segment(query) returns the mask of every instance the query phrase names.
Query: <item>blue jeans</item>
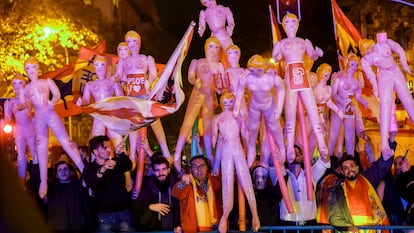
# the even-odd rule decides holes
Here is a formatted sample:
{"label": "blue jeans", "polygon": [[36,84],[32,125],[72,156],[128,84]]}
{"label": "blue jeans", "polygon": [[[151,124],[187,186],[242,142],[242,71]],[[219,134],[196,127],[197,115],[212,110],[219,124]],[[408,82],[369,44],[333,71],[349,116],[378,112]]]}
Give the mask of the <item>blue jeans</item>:
{"label": "blue jeans", "polygon": [[130,223],[131,225],[131,214],[129,210],[125,210],[127,211],[114,212],[110,213],[99,213],[98,216],[98,232],[114,232],[112,231],[126,232],[131,230]]}

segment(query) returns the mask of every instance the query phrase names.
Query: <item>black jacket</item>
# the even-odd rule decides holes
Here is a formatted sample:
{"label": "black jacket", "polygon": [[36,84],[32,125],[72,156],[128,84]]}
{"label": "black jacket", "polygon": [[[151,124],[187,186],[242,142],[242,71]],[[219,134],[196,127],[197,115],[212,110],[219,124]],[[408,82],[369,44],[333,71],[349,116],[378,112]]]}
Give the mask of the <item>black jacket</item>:
{"label": "black jacket", "polygon": [[[146,184],[136,200],[134,201],[133,214],[133,223],[136,230],[143,231],[169,231],[180,225],[180,216],[179,201],[175,198],[171,196],[171,190],[176,181],[176,178],[170,174],[168,176],[165,184],[160,184],[155,176],[147,177]],[[149,209],[149,204],[164,203],[170,205],[170,211],[167,215],[163,216]]]}

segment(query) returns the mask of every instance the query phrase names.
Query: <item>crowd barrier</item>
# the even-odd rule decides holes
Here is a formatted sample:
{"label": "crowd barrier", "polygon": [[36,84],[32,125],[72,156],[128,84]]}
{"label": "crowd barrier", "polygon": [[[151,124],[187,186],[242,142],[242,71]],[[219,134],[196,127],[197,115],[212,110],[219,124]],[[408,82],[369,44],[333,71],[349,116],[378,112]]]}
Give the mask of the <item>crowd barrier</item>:
{"label": "crowd barrier", "polygon": [[[345,232],[347,231],[342,231],[330,225],[320,225],[316,226],[262,226],[258,232],[268,232],[273,233],[271,232],[285,233],[289,231],[289,233],[297,231],[299,233],[304,231],[309,232],[328,233]],[[358,229],[360,230],[359,233],[372,232],[376,231],[377,232],[383,232],[396,233],[414,233],[414,226],[359,226]],[[147,232],[150,233],[173,233],[173,231],[158,231],[156,232]],[[229,233],[237,233],[242,231],[229,230]],[[211,231],[205,233],[217,233],[217,231]],[[254,233],[251,231],[244,231],[244,233]],[[135,231],[137,232],[142,233],[144,232]]]}

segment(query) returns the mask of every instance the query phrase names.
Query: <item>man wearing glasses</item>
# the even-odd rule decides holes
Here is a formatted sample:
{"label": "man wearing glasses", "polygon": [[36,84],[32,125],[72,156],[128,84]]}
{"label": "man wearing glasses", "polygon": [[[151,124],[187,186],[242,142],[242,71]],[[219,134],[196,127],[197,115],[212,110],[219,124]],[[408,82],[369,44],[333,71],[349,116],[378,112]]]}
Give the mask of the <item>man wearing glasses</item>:
{"label": "man wearing glasses", "polygon": [[207,159],[201,155],[191,158],[190,163],[190,174],[185,174],[180,181],[175,184],[172,191],[172,196],[180,200],[180,213],[181,227],[184,232],[190,232],[211,231],[217,228],[217,225],[222,213],[221,186],[220,179],[217,178],[210,175],[210,168]]}

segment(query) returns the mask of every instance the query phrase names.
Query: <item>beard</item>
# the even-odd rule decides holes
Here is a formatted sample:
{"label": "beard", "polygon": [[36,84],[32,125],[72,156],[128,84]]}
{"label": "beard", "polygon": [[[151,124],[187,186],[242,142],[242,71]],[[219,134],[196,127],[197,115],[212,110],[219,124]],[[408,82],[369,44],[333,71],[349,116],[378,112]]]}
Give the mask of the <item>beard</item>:
{"label": "beard", "polygon": [[[169,182],[168,175],[162,175],[157,177],[156,178],[156,185],[159,189],[164,191],[168,189],[169,185]],[[161,179],[163,180],[160,180]]]}
{"label": "beard", "polygon": [[357,173],[353,173],[352,175],[348,174],[346,177],[347,179],[353,181],[357,179],[358,175]]}

